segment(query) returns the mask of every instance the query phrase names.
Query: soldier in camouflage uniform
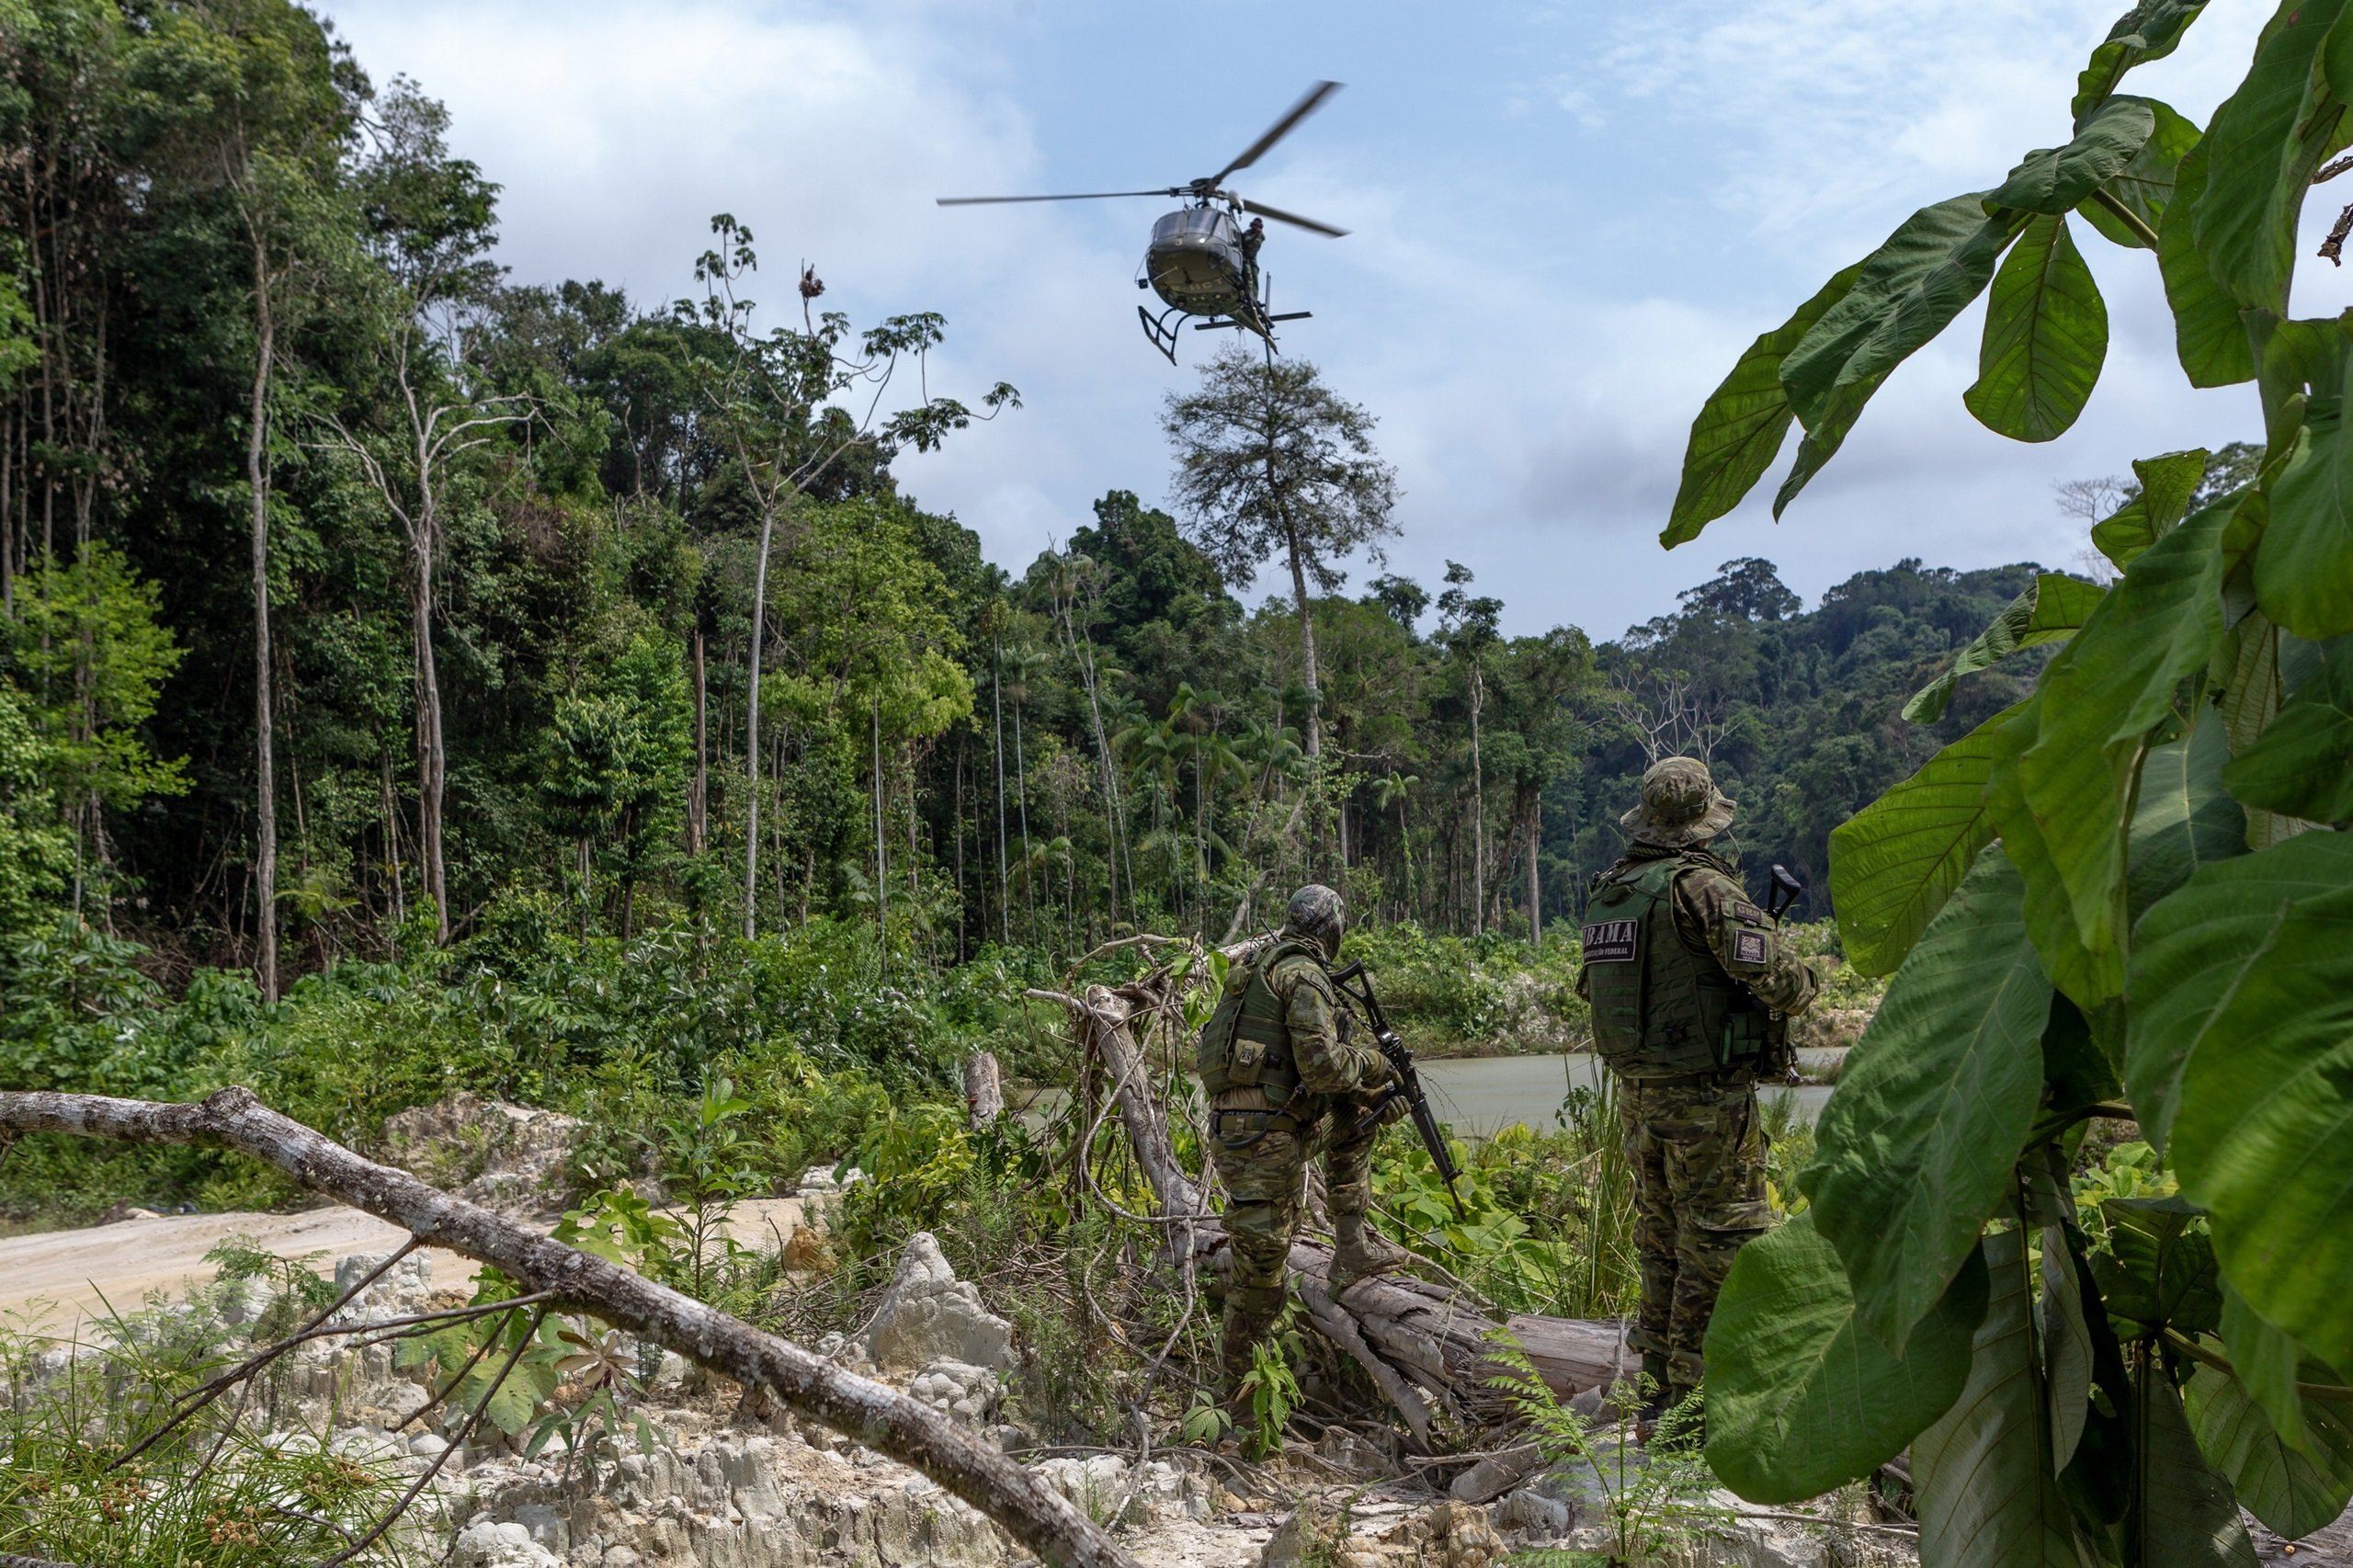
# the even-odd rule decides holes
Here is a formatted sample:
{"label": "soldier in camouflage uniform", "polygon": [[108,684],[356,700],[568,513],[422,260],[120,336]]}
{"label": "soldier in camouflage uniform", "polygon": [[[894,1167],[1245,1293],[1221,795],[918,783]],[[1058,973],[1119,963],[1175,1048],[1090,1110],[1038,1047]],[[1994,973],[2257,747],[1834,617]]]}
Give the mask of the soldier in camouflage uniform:
{"label": "soldier in camouflage uniform", "polygon": [[1328,1280],[1335,1294],[1387,1265],[1366,1232],[1371,1148],[1378,1130],[1359,1127],[1365,1112],[1392,1080],[1388,1062],[1370,1042],[1352,1041],[1328,968],[1338,953],[1344,924],[1342,898],[1330,888],[1311,884],[1293,894],[1278,939],[1230,969],[1219,1004],[1201,1033],[1198,1064],[1211,1112],[1211,1155],[1229,1197],[1222,1221],[1233,1250],[1222,1322],[1221,1357],[1231,1413],[1253,1363],[1253,1348],[1273,1324],[1284,1301],[1285,1261],[1302,1215],[1306,1161],[1320,1150],[1336,1244]]}
{"label": "soldier in camouflage uniform", "polygon": [[1704,1335],[1722,1284],[1739,1248],[1770,1223],[1764,1187],[1766,1147],[1754,1088],[1758,1076],[1790,1065],[1784,1019],[1813,1004],[1820,976],[1786,949],[1774,920],[1746,897],[1731,862],[1707,846],[1730,824],[1736,803],[1719,793],[1702,762],[1679,756],[1656,762],[1643,778],[1640,804],[1620,819],[1631,841],[1621,859],[1594,879],[1583,928],[1584,960],[1576,988],[1592,1004],[1597,1048],[1616,1074],[1627,1152],[1635,1178],[1642,1310],[1629,1339],[1659,1388],[1658,1405],[1676,1404],[1700,1382]]}

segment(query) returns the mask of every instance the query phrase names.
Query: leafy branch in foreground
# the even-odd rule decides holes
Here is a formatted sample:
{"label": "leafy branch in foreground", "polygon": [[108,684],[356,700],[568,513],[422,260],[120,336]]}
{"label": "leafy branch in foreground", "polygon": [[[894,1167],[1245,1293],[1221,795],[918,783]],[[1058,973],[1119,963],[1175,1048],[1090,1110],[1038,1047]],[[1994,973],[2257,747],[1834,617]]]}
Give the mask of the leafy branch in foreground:
{"label": "leafy branch in foreground", "polygon": [[[2222,483],[2205,449],[2143,459],[2127,502],[2090,533],[2121,576],[2109,587],[2046,574],[1906,706],[1906,718],[1932,722],[1961,679],[2040,644],[2057,648],[2029,697],[1957,741],[1833,834],[1831,874],[1848,953],[1892,985],[1821,1120],[1805,1217],[1742,1254],[1711,1335],[1711,1462],[1744,1495],[1781,1501],[1857,1480],[1910,1444],[1926,1560],[1969,1563],[2252,1563],[2234,1501],[2290,1537],[2335,1517],[2353,1494],[2345,1371],[2352,1368],[2353,1143],[2353,452],[2341,415],[2353,382],[2353,320],[2290,317],[2300,207],[2353,135],[2353,5],[2290,0],[2263,29],[2245,80],[2202,130],[2163,104],[2117,92],[2132,67],[2172,51],[2202,7],[2196,0],[2143,0],[2115,26],[2079,77],[2070,141],[2029,153],[1995,187],[1924,208],[1750,350],[1697,418],[1665,543],[1689,540],[1760,483],[1793,423],[1802,433],[1777,511],[1828,460],[1886,377],[1991,286],[1978,381],[1963,402],[1990,429],[2045,441],[2071,426],[2097,381],[2107,312],[2069,228],[2075,217],[2112,244],[2153,253],[2191,385],[2253,384],[2266,439],[2251,475]],[[2128,1195],[2074,1172],[2086,1126],[2129,1115],[2165,1159],[2163,1183]]]}

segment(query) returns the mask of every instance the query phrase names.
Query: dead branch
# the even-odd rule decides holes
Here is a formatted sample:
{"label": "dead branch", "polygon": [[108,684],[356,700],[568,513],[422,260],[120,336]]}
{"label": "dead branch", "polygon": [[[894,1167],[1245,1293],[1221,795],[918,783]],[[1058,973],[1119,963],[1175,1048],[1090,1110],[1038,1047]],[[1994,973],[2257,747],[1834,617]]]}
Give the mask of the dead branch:
{"label": "dead branch", "polygon": [[1062,1568],[1135,1568],[1131,1558],[1097,1526],[1018,1464],[933,1409],[625,1268],[565,1245],[433,1187],[404,1172],[375,1164],[265,1106],[247,1089],[232,1086],[192,1105],[52,1092],[0,1091],[0,1135],[43,1132],[141,1143],[197,1144],[232,1149],[283,1170],[305,1187],[400,1226],[424,1244],[441,1246],[503,1271],[529,1290],[597,1317],[749,1387],[767,1388],[794,1409],[926,1474],[1004,1527],[1016,1540]]}

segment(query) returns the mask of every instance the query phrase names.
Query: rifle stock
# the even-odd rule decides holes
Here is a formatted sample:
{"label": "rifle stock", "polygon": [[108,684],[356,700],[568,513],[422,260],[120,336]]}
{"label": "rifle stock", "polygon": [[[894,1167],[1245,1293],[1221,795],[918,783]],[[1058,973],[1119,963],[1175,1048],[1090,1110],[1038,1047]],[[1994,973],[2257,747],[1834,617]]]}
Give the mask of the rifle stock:
{"label": "rifle stock", "polygon": [[1467,1220],[1467,1211],[1456,1186],[1461,1175],[1425,1093],[1409,1048],[1389,1025],[1362,961],[1331,972],[1335,987],[1361,1011],[1397,1081],[1359,1122],[1362,1129],[1376,1126],[1392,1103],[1402,1099],[1417,1133],[1447,1190],[1458,1218]]}

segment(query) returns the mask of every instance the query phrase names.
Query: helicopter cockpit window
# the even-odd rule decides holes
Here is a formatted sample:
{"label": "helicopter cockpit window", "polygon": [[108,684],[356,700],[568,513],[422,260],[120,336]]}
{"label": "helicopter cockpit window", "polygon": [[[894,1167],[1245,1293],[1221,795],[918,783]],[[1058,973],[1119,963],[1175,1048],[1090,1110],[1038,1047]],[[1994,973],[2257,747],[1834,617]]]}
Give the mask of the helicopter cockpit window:
{"label": "helicopter cockpit window", "polygon": [[1208,239],[1230,237],[1231,224],[1225,214],[1214,209],[1196,207],[1165,215],[1154,225],[1153,241],[1158,243],[1187,237]]}

